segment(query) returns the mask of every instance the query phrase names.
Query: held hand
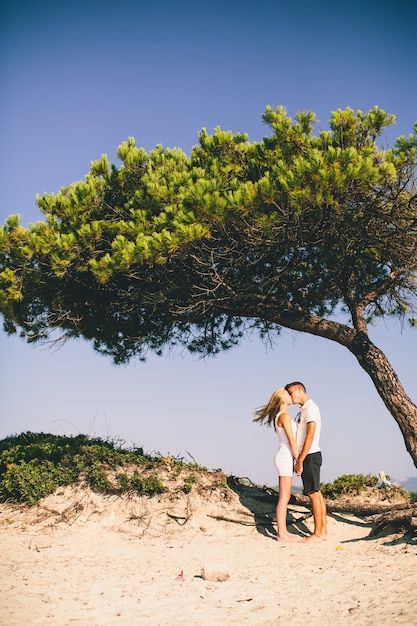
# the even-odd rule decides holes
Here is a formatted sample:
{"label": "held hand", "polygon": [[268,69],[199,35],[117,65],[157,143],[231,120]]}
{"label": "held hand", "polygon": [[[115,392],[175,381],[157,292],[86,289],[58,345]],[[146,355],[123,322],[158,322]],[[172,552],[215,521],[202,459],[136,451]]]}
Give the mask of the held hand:
{"label": "held hand", "polygon": [[294,468],[294,470],[297,476],[299,476],[302,474],[303,468],[303,463],[297,460],[295,463]]}

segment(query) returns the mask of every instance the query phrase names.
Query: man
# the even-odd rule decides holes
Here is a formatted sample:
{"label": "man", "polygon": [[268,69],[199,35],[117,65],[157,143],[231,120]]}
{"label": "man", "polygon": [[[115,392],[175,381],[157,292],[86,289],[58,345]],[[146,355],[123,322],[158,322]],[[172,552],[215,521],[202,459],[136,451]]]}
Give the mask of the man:
{"label": "man", "polygon": [[324,499],[320,489],[320,469],[322,461],[322,456],[319,443],[321,427],[321,418],[319,408],[307,394],[304,384],[298,381],[287,384],[285,388],[289,393],[294,404],[299,404],[301,408],[299,416],[297,435],[297,442],[300,452],[294,467],[295,474],[301,475],[303,484],[304,494],[310,498],[314,522],[314,530],[313,534],[303,539],[306,544],[327,539],[327,530],[326,507]]}

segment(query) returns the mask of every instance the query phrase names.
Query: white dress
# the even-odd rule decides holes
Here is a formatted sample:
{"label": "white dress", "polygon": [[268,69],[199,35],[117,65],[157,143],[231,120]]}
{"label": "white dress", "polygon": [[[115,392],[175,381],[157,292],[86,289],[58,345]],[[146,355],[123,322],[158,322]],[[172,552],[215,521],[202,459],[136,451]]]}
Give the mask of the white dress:
{"label": "white dress", "polygon": [[[279,447],[274,459],[274,463],[279,476],[293,476],[293,454],[292,454],[288,438],[283,427],[277,426],[278,418],[282,411],[276,415],[275,422],[275,426],[279,441]],[[296,436],[297,426],[295,422],[291,419],[291,426],[293,431],[294,437]]]}

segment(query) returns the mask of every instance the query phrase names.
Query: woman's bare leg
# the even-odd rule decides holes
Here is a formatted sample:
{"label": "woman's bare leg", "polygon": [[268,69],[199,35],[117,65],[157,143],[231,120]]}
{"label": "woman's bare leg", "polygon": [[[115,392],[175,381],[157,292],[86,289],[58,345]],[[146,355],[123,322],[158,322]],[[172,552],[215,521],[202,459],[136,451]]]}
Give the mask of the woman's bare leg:
{"label": "woman's bare leg", "polygon": [[276,509],[277,529],[277,540],[287,542],[298,542],[299,538],[288,532],[287,527],[287,507],[291,496],[292,480],[292,476],[279,476],[279,497]]}

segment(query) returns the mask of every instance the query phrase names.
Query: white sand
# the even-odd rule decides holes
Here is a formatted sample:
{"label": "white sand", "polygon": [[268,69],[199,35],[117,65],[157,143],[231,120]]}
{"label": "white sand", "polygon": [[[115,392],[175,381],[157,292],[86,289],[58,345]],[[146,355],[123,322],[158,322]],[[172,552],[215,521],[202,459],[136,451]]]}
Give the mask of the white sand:
{"label": "white sand", "polygon": [[[0,505],[1,592],[0,597],[0,625],[5,626],[62,626],[71,625],[100,626],[173,625],[178,626],[238,624],[282,626],[346,625],[417,624],[417,538],[393,536],[367,540],[371,526],[355,516],[328,515],[330,540],[315,544],[281,544],[262,529],[254,526],[251,512],[243,508],[235,493],[229,502],[180,496],[168,512],[162,498],[152,500],[105,498],[83,491],[74,492],[67,489],[29,510]],[[202,579],[202,567],[226,566],[230,577],[222,583]],[[215,519],[218,515],[247,521],[247,525]],[[296,517],[307,511],[301,507],[290,507],[290,514]],[[311,518],[304,525],[311,529]]]}

